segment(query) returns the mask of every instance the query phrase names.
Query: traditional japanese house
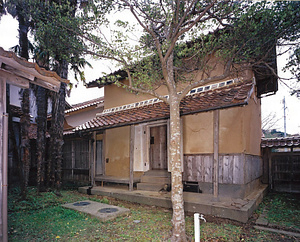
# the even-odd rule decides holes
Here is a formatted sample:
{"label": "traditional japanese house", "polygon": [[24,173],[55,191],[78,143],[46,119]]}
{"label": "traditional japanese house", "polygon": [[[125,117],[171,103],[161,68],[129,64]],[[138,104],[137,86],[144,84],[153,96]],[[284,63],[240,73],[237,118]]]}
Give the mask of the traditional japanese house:
{"label": "traditional japanese house", "polygon": [[[211,193],[216,192],[221,196],[228,196],[236,198],[244,198],[260,186],[260,180],[263,166],[260,149],[261,135],[261,106],[260,98],[264,94],[277,92],[277,78],[264,68],[259,67],[234,74],[229,78],[192,89],[181,102],[180,111],[182,127],[183,181],[187,188],[194,187],[196,192]],[[90,135],[91,145],[90,161],[91,165],[91,180],[93,185],[98,185],[105,182],[128,183],[131,190],[136,183],[138,189],[158,191],[170,183],[170,166],[168,157],[169,133],[169,108],[167,104],[156,98],[146,95],[130,93],[109,81],[97,80],[89,83],[89,87],[104,87],[104,111],[91,120],[75,128],[76,133],[82,135]],[[125,72],[119,71],[114,74],[120,77],[120,81],[127,81]],[[166,88],[162,86],[158,91],[163,95],[167,95]],[[214,165],[219,168],[217,172],[213,169]]]}

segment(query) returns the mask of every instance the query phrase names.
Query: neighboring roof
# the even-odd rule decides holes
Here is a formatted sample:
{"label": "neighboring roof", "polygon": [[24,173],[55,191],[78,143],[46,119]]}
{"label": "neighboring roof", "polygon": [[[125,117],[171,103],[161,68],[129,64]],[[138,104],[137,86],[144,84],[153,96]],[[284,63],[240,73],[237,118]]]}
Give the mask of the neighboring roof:
{"label": "neighboring roof", "polygon": [[300,136],[293,136],[291,137],[270,138],[262,138],[261,143],[261,147],[264,148],[274,148],[291,147],[299,147],[300,145]]}
{"label": "neighboring roof", "polygon": [[[232,107],[237,106],[246,105],[250,97],[254,87],[254,83],[251,81],[244,81],[223,87],[186,96],[181,102],[180,111],[181,115],[185,115],[207,111]],[[169,105],[163,102],[156,102],[151,104],[132,108],[115,112],[103,113],[91,120],[75,128],[75,131],[81,131],[98,130],[145,122],[169,118]]]}
{"label": "neighboring roof", "polygon": [[72,108],[71,108],[67,110],[65,110],[66,115],[68,113],[69,113],[77,111],[83,109],[93,106],[100,105],[98,104],[103,104],[104,102],[104,97],[100,97],[100,98],[93,99],[88,101],[72,105]]}
{"label": "neighboring roof", "polygon": [[128,76],[127,72],[123,70],[119,70],[107,75],[109,76],[100,77],[95,80],[88,83],[87,84],[87,88],[97,87],[99,88],[103,87],[107,85],[109,85],[115,82],[111,79],[108,77],[113,76],[117,77],[118,82],[119,81],[127,78]]}
{"label": "neighboring roof", "polygon": [[[7,51],[0,47],[0,71],[3,73],[0,75],[18,76],[17,82],[10,84],[17,84],[25,86],[28,81],[34,84],[42,86],[45,88],[58,92],[61,82],[69,83],[69,81],[58,76],[56,72],[50,71],[40,67],[35,63],[29,62],[25,59],[16,56],[13,52]],[[13,80],[8,79],[8,83]],[[26,80],[26,83],[23,82]]]}

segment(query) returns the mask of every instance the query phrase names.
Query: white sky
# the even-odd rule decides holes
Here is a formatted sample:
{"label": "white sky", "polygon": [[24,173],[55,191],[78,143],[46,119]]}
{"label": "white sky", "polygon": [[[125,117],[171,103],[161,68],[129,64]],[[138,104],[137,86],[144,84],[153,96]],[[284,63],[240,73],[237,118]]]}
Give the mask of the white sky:
{"label": "white sky", "polygon": [[[286,125],[288,134],[300,134],[300,98],[290,95],[288,88],[279,82],[279,90],[276,95],[262,98],[262,118],[270,113],[276,113],[276,116],[279,120],[273,128],[284,132],[283,105],[282,101],[285,96],[286,102]],[[0,31],[1,35],[0,40],[0,46],[6,50],[18,44],[18,40],[17,21],[13,19],[9,14],[1,18],[0,23]],[[71,104],[79,103],[105,95],[103,94],[103,89],[95,88],[86,89],[81,82],[78,86],[71,91],[71,96],[66,99]],[[87,67],[85,71],[87,83],[101,76],[104,67],[107,72],[107,67],[99,61],[91,60],[89,62],[93,65],[93,69]],[[278,59],[278,69],[285,64],[285,58]],[[76,83],[71,73],[69,77],[72,83]]]}

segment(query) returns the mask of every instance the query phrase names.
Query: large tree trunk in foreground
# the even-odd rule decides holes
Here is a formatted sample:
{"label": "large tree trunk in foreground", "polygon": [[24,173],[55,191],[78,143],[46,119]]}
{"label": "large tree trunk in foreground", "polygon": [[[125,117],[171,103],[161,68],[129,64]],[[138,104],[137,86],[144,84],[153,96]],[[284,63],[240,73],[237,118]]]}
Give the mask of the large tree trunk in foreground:
{"label": "large tree trunk in foreground", "polygon": [[171,174],[171,185],[172,187],[171,194],[173,212],[172,221],[173,228],[171,241],[186,241],[185,224],[184,204],[183,197],[182,171],[181,152],[181,139],[180,118],[180,114],[179,109],[180,101],[177,97],[173,97],[172,98],[170,94],[170,148]]}

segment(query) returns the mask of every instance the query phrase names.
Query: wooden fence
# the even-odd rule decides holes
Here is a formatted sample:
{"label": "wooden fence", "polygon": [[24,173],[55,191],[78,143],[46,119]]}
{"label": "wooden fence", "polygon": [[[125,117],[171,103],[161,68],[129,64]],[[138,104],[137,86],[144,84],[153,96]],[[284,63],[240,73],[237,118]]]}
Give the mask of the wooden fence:
{"label": "wooden fence", "polygon": [[294,153],[288,152],[282,153],[272,153],[271,158],[272,163],[271,166],[271,185],[273,190],[281,192],[295,192],[300,193],[300,152]]}
{"label": "wooden fence", "polygon": [[81,139],[77,139],[69,140],[65,140],[63,151],[63,181],[72,181],[85,182],[89,181],[90,153],[90,147],[88,139]]}

